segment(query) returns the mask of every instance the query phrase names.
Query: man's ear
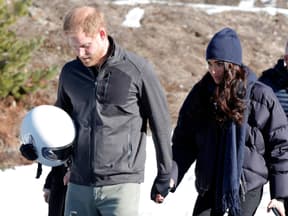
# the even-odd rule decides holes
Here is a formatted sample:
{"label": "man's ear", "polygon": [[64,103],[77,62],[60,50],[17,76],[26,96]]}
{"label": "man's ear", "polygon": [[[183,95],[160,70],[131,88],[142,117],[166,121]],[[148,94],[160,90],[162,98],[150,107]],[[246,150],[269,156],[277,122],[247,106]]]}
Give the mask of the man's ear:
{"label": "man's ear", "polygon": [[288,66],[288,54],[285,54],[284,57],[283,56],[286,66]]}
{"label": "man's ear", "polygon": [[103,28],[101,28],[99,32],[100,36],[102,39],[107,37],[107,34],[105,29]]}

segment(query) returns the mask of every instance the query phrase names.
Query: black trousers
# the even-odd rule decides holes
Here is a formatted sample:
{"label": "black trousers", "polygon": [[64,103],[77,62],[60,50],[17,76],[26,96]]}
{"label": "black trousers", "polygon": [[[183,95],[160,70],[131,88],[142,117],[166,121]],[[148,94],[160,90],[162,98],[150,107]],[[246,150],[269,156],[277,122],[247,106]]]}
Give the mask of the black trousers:
{"label": "black trousers", "polygon": [[51,188],[49,202],[49,216],[62,216],[64,215],[65,197],[67,188],[68,187],[63,185],[63,182],[58,183],[60,184],[53,184]]}
{"label": "black trousers", "polygon": [[[252,216],[255,214],[258,207],[261,201],[262,196],[263,192],[263,186],[262,186],[246,193],[245,197],[245,201],[241,201],[241,216]],[[223,216],[216,213],[215,214],[214,197],[214,193],[207,193],[203,196],[198,196],[194,207],[193,216]]]}

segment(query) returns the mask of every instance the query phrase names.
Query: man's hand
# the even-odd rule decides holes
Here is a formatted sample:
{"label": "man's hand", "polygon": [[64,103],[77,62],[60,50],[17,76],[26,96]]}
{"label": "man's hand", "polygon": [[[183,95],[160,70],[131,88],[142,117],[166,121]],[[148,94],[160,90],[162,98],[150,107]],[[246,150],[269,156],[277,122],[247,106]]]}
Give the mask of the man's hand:
{"label": "man's hand", "polygon": [[167,196],[170,191],[171,187],[170,186],[170,180],[169,176],[168,179],[166,176],[161,178],[158,176],[157,176],[153,183],[150,196],[151,196],[151,200],[155,201],[157,203],[161,203],[163,202],[165,197]]}
{"label": "man's hand", "polygon": [[[160,194],[156,194],[155,200],[153,200],[157,203],[162,203],[163,202],[165,197],[164,197]],[[170,189],[175,187],[175,184],[173,179],[170,179],[170,183],[169,190],[170,192]]]}
{"label": "man's hand", "polygon": [[165,176],[161,178],[158,177],[160,176],[157,176],[153,184],[151,192],[151,199],[157,203],[162,203],[169,192],[175,192],[176,188],[177,181],[178,175],[178,167],[175,161],[173,161],[172,164],[172,169],[170,175]]}
{"label": "man's hand", "polygon": [[27,159],[32,161],[37,159],[38,158],[36,150],[34,146],[32,146],[34,145],[29,143],[27,144],[23,144],[21,145],[19,151],[20,149],[21,154]]}
{"label": "man's hand", "polygon": [[270,212],[272,208],[274,208],[279,211],[280,216],[285,216],[285,211],[284,202],[276,199],[272,199],[269,203],[267,207],[267,211]]}

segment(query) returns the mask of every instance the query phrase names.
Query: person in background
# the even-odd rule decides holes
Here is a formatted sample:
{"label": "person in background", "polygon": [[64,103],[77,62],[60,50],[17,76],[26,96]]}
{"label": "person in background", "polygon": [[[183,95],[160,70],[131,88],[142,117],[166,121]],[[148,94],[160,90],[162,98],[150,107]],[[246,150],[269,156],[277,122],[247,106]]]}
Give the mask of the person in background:
{"label": "person in background", "polygon": [[144,179],[144,172],[146,148],[146,135],[149,123],[156,151],[158,172],[151,190],[151,199],[157,202],[162,202],[157,197],[161,196],[165,197],[169,191],[170,174],[172,166],[171,131],[170,117],[164,91],[150,63],[143,58],[119,46],[112,37],[108,35],[103,13],[98,8],[91,6],[82,6],[71,9],[64,18],[63,29],[69,45],[76,55],[75,59],[65,64],[60,75],[56,105],[66,111],[74,121],[77,132],[77,136],[73,146],[72,161],[69,181],[67,190],[65,208],[65,216],[77,215],[94,216],[138,216],[140,189],[140,184]]}
{"label": "person in background", "polygon": [[64,184],[64,177],[67,171],[67,169],[66,165],[59,165],[61,166],[52,167],[51,170],[47,176],[46,179],[43,190],[44,194],[44,199],[48,204],[48,216],[64,216],[65,198],[67,187],[68,186]]}
{"label": "person in background", "polygon": [[[272,88],[280,103],[286,115],[287,118],[288,116],[288,41],[287,41],[285,49],[284,56],[278,60],[274,67],[269,69],[265,70],[259,78],[259,80]],[[288,215],[288,199],[284,200],[285,205],[286,215]]]}
{"label": "person in background", "polygon": [[[46,178],[45,183],[43,189],[44,194],[43,194],[45,202],[49,203],[48,204],[48,216],[64,216],[65,198],[67,187],[67,175],[69,160],[67,160],[64,164],[52,167]],[[19,149],[23,157],[31,161],[35,161],[38,157],[36,148],[33,143],[22,143]],[[42,164],[38,162],[38,165],[36,177],[37,179],[41,177],[42,171]]]}
{"label": "person in background", "polygon": [[177,177],[171,177],[178,186],[184,175],[191,165],[195,162],[196,186],[198,194],[193,213],[194,216],[222,216],[226,212],[230,216],[250,216],[254,215],[261,200],[264,186],[269,180],[271,200],[267,205],[268,211],[275,208],[284,216],[285,212],[282,200],[288,196],[288,126],[284,111],[272,90],[264,84],[258,81],[256,76],[242,61],[242,47],[237,33],[232,28],[224,28],[213,36],[206,50],[206,59],[208,66],[208,71],[198,83],[196,83],[186,98],[180,110],[177,125],[173,134],[172,141],[173,158],[177,164],[179,173]]}
{"label": "person in background", "polygon": [[271,87],[273,90],[283,108],[285,112],[287,117],[288,117],[288,43],[287,41],[285,49],[285,53],[283,57],[279,59],[273,68],[270,68],[262,72],[261,76],[259,77],[259,81],[260,81]]}

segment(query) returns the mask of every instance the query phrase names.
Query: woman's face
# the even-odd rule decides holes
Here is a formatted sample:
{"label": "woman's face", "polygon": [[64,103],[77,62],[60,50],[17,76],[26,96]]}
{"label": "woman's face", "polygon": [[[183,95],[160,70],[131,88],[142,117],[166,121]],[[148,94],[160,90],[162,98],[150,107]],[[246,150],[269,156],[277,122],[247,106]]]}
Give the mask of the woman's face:
{"label": "woman's face", "polygon": [[211,75],[213,79],[216,84],[220,84],[222,82],[224,75],[224,62],[219,60],[211,59],[210,58],[207,62],[208,64],[208,68],[209,72]]}

